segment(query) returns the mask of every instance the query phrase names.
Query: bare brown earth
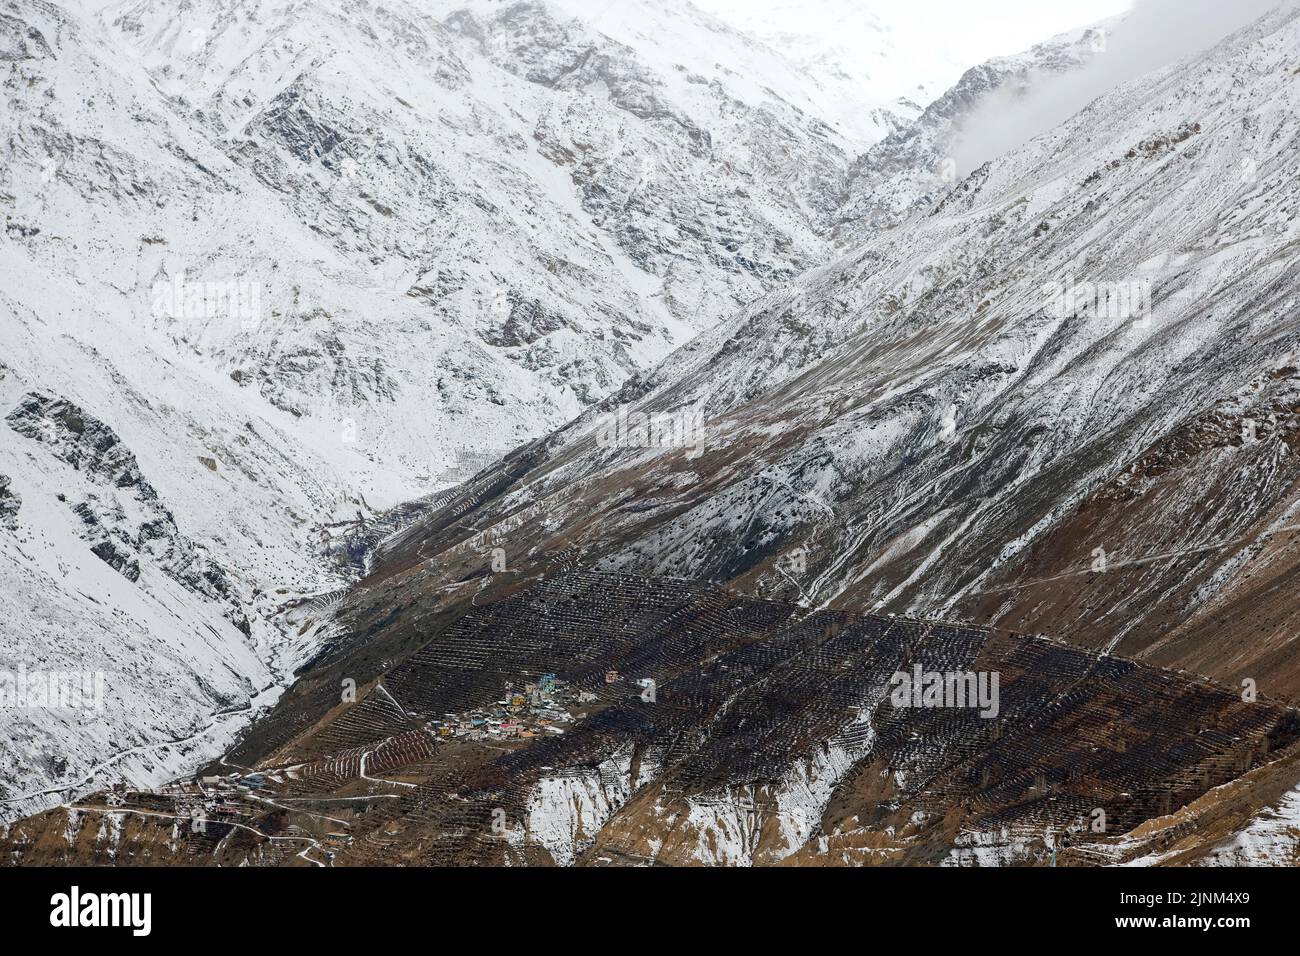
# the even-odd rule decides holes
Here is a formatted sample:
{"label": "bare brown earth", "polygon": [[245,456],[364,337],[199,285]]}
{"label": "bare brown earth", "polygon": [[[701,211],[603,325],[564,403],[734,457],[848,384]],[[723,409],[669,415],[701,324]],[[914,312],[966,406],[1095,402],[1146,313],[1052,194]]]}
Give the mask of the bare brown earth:
{"label": "bare brown earth", "polygon": [[[1023,629],[1068,635],[1070,642],[1093,648],[1107,648],[1161,665],[1210,675],[1239,687],[1248,678],[1261,690],[1293,701],[1300,697],[1300,656],[1295,645],[1300,606],[1296,599],[1300,560],[1300,520],[1293,516],[1300,497],[1300,411],[1289,402],[1271,401],[1267,391],[1253,408],[1229,414],[1215,410],[1159,442],[1075,508],[1072,514],[1037,541],[1021,562],[999,574],[1000,581],[963,603],[971,618]],[[1107,552],[1101,571],[1095,565],[1099,547]],[[1249,425],[1255,428],[1254,441],[1244,439]]]}

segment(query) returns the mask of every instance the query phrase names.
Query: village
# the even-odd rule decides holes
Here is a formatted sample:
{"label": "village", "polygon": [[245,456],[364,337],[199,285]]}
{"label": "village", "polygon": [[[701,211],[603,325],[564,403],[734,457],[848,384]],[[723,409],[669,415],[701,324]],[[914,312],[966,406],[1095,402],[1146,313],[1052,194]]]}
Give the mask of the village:
{"label": "village", "polygon": [[[470,741],[519,740],[560,734],[586,716],[585,711],[601,699],[596,694],[570,686],[548,672],[534,682],[524,683],[517,689],[513,682],[506,682],[504,697],[492,704],[428,721],[423,729],[438,739],[461,739]],[[130,791],[135,799],[149,794],[201,805],[205,799],[209,811],[232,800],[237,804],[245,796],[278,791],[288,780],[302,779],[304,764],[272,770],[253,770],[222,775],[206,775],[169,785],[153,791]],[[108,790],[107,801],[111,807],[130,804],[125,788],[118,787]],[[613,684],[623,680],[616,670],[606,673],[606,683]]]}
{"label": "village", "polygon": [[[534,681],[506,680],[500,700],[409,727],[380,741],[353,747],[323,758],[269,768],[240,768],[229,773],[208,773],[145,791],[118,785],[106,790],[100,803],[76,807],[79,812],[120,813],[174,820],[168,850],[188,855],[218,854],[233,835],[246,835],[262,842],[255,857],[262,866],[283,863],[291,855],[318,866],[330,866],[337,853],[353,841],[350,816],[335,805],[323,811],[315,795],[322,786],[356,780],[369,781],[369,792],[323,801],[354,806],[356,802],[394,800],[397,795],[373,784],[388,784],[395,788],[414,787],[414,783],[386,778],[390,762],[403,766],[427,758],[438,742],[458,741],[522,745],[526,739],[565,734],[608,699],[544,673]],[[605,685],[632,684],[642,700],[653,700],[654,682],[649,679],[631,680],[610,669],[604,676]]]}
{"label": "village", "polygon": [[[598,702],[597,694],[575,688],[557,679],[554,673],[543,674],[536,683],[525,683],[518,690],[510,681],[506,684],[504,697],[491,705],[460,713],[448,714],[441,720],[430,721],[428,727],[438,737],[464,738],[470,740],[526,739],[548,734],[563,734],[566,726],[582,718],[570,712]],[[610,672],[606,681],[618,680],[617,672]]]}

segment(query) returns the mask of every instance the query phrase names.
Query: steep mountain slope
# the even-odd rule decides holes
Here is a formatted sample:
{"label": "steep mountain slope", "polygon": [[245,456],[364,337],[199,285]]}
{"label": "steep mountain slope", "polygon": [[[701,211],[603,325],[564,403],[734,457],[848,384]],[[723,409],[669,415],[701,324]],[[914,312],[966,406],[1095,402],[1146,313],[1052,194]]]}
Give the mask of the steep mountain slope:
{"label": "steep mountain slope", "polygon": [[92,718],[27,710],[6,727],[0,815],[11,817],[122,775],[141,783],[163,780],[215,751],[315,653],[327,615],[376,542],[445,501],[439,493],[509,448],[567,421],[658,361],[676,344],[829,256],[851,157],[884,130],[835,130],[846,91],[684,3],[636,2],[598,9],[576,2],[303,3],[274,0],[172,4],[135,0],[7,1],[0,10],[5,95],[0,262],[9,281],[0,295],[0,554],[9,624],[2,626],[9,666],[105,675],[108,704]]}
{"label": "steep mountain slope", "polygon": [[849,154],[821,120],[739,71],[763,60],[754,43],[717,24],[718,69],[707,77],[643,55],[543,5],[478,3],[437,16],[413,4],[67,2],[7,0],[0,8],[3,79],[0,270],[0,566],[5,595],[4,667],[106,674],[107,704],[91,718],[33,708],[6,719],[0,815],[12,816],[122,774],[154,783],[217,751],[313,650],[327,602],[362,560],[356,542],[399,524],[405,511],[374,525],[374,511],[445,487],[505,449],[566,421],[728,310],[826,256],[823,233]]}
{"label": "steep mountain slope", "polygon": [[[258,211],[239,204],[248,183],[150,93],[123,78],[73,18],[49,4],[6,4],[0,17],[7,53],[4,87],[7,153],[0,190],[6,225],[0,260],[6,282],[0,294],[0,471],[20,502],[0,539],[3,669],[104,675],[104,697],[98,710],[66,711],[44,707],[6,710],[1,810],[6,816],[60,799],[60,787],[81,788],[122,772],[139,780],[164,780],[223,743],[304,653],[302,646],[267,623],[291,591],[317,591],[333,577],[320,567],[309,522],[334,513],[349,497],[347,471],[288,436],[293,417],[246,395],[229,376],[198,358],[198,342],[238,340],[243,320],[230,298],[152,314],[152,278],[166,242],[233,248],[223,281],[272,269],[274,244],[261,240],[265,264],[257,264]],[[187,199],[197,195],[242,217],[218,241]],[[206,260],[197,254],[190,267],[198,279]],[[266,297],[268,311],[285,305]]]}
{"label": "steep mountain slope", "polygon": [[[1287,4],[1202,55],[1118,88],[1054,131],[976,171],[949,194],[848,256],[742,311],[562,431],[518,450],[462,487],[445,505],[379,547],[368,577],[338,610],[342,633],[235,754],[259,760],[313,726],[337,700],[338,679],[397,680],[393,661],[416,661],[429,636],[469,610],[574,566],[660,578],[711,581],[811,610],[886,611],[920,617],[968,617],[1113,653],[1208,674],[1244,696],[1300,697],[1291,643],[1297,363],[1298,201],[1293,162],[1299,138],[1300,11]],[[1278,761],[1268,792],[1218,818],[1241,820],[1297,783],[1293,762]],[[1181,841],[1193,824],[1172,820],[1160,846]],[[524,626],[520,641],[547,641],[548,628]]]}
{"label": "steep mountain slope", "polygon": [[[823,256],[813,213],[827,201],[783,178],[792,163],[836,179],[848,159],[824,126],[770,95],[751,105],[711,78],[661,76],[633,51],[540,4],[448,6],[445,23],[416,8],[268,2],[197,8],[178,20],[169,4],[117,3],[98,14],[112,42],[135,49],[154,82],[240,167],[249,171],[345,262],[343,279],[371,294],[372,306],[396,313],[400,344],[423,364],[387,369],[379,394],[344,394],[375,422],[360,435],[382,427],[402,429],[399,446],[427,456],[456,443],[451,430],[423,440],[383,406],[434,408],[437,421],[470,421],[501,449],[565,420],[732,307]],[[341,399],[332,392],[291,380],[275,386],[276,397],[304,412]],[[253,347],[239,355],[245,375],[260,383],[288,357]],[[374,319],[360,318],[368,347],[375,345]]]}
{"label": "steep mountain slope", "polygon": [[[974,174],[943,200],[786,292],[762,300],[550,439],[524,447],[467,483],[443,506],[378,546],[371,576],[339,606],[337,635],[230,757],[235,764],[258,762],[302,793],[375,787],[380,765],[419,793],[399,810],[357,824],[389,855],[396,831],[409,851],[465,861],[518,851],[522,860],[668,860],[998,862],[1043,858],[1023,828],[1066,827],[1099,798],[1091,782],[1124,780],[1144,794],[1122,837],[1072,849],[1077,862],[1233,858],[1267,842],[1267,858],[1288,857],[1269,805],[1286,814],[1297,773],[1286,730],[1256,741],[1237,721],[1169,710],[1201,699],[1239,708],[1258,692],[1294,698],[1299,688],[1288,661],[1292,431],[1295,427],[1295,105],[1300,19],[1283,9],[1199,58],[1117,90],[1056,131]],[[763,672],[788,647],[834,669],[839,653],[782,620],[825,607],[971,616],[1051,633],[1105,653],[1029,664],[1024,674],[1063,676],[1065,685],[1027,695],[1066,708],[1059,723],[1025,716],[1013,739],[1034,741],[1025,764],[989,757],[954,798],[981,808],[966,828],[933,827],[953,810],[929,791],[879,785],[902,766],[951,767],[945,749],[917,754],[907,740],[949,741],[960,756],[979,746],[952,721],[924,731],[905,722],[888,745],[876,716],[867,729],[819,724],[827,673],[768,683]],[[689,689],[690,706],[642,715],[616,705],[561,746],[535,743],[495,768],[458,749],[445,767],[412,721],[493,699],[514,681],[576,666],[566,680],[648,673],[659,687]],[[1116,650],[1222,677],[1233,689],[1200,690],[1171,675],[1144,677],[1131,697],[1087,702]],[[1117,713],[1131,730],[1142,707],[1153,707],[1153,733],[1195,732],[1199,747],[1218,741],[1195,766],[1163,767],[1183,746],[1164,736],[1140,743],[1103,732],[1087,758],[1069,754]],[[648,620],[654,593],[694,588],[671,578],[713,579],[788,602],[776,616],[688,595]],[[675,448],[647,447],[646,431],[611,431],[609,416],[621,404],[690,428]],[[701,710],[701,692],[733,666],[743,693],[699,728],[673,722]],[[811,732],[810,749],[753,769],[742,755],[763,752],[759,739],[791,739],[780,719]],[[616,622],[629,642],[592,661],[562,642]],[[66,824],[58,815],[18,829],[16,849],[38,860]],[[487,824],[493,801],[524,833],[449,845]],[[960,633],[933,625],[939,664],[970,664]],[[571,584],[552,576],[576,565],[655,575]],[[889,669],[891,658],[874,644],[842,660]],[[354,715],[338,688],[374,683]],[[468,635],[512,635],[494,651]],[[158,843],[144,828],[130,834],[137,849]],[[990,666],[1010,670],[1018,656],[999,651]]]}
{"label": "steep mountain slope", "polygon": [[[1259,536],[1286,526],[1294,492],[1290,468],[1296,340],[1296,184],[1289,167],[1296,145],[1297,12],[1285,7],[1204,56],[1104,96],[1068,124],[965,179],[952,195],[786,293],[771,295],[681,351],[620,399],[653,414],[705,414],[703,448],[601,448],[596,412],[513,463],[526,487],[485,501],[469,519],[480,533],[515,514],[548,516],[554,533],[616,567],[737,581],[807,601],[936,613],[973,612],[1137,654],[1161,641],[1167,663],[1190,661],[1163,638],[1229,594],[1253,592],[1262,563],[1246,566],[1253,553],[1288,549],[1285,535]],[[1289,639],[1284,603],[1280,598],[1243,661],[1204,664],[1212,674],[1275,680],[1278,693],[1296,691],[1290,671],[1263,667],[1263,657]],[[1050,611],[1041,593],[1005,588],[1044,577],[1049,590],[1092,588],[1085,599]],[[810,570],[797,584],[777,570],[775,557],[806,548]],[[1097,547],[1111,555],[1104,573],[1090,575]],[[1248,659],[1260,665],[1258,674],[1238,672]],[[1175,550],[1193,555],[1182,563],[1164,557]],[[1062,585],[1056,574],[1080,570]]]}
{"label": "steep mountain slope", "polygon": [[[671,860],[977,862],[1042,861],[1049,848],[1026,831],[1064,828],[1118,799],[1124,835],[1074,850],[1080,862],[1199,860],[1268,843],[1267,857],[1291,855],[1276,823],[1294,804],[1296,674],[1292,638],[1298,387],[1296,147],[1300,136],[1300,12],[1289,4],[1201,55],[1118,88],[1051,133],[983,167],[846,256],[749,305],[547,438],[520,447],[380,542],[297,682],[216,767],[220,796],[186,786],[87,804],[99,816],[160,813],[167,823],[133,826],[122,846],[146,859],[177,852],[169,822],[188,801],[221,798],[216,809],[243,819],[249,790],[357,797],[360,846],[278,813],[259,820],[253,844],[200,843],[196,856],[285,863],[284,846],[364,861],[395,853],[394,833],[411,858],[535,862]],[[1005,671],[1024,694],[1009,737],[962,712],[894,723],[875,714],[877,680],[914,651],[936,666]],[[586,726],[539,723],[519,753],[432,743],[448,718],[474,726],[478,711],[568,665],[574,694]],[[98,858],[106,850],[58,812],[12,827],[7,848],[25,858]],[[681,690],[678,704],[645,714],[632,699],[649,687]],[[913,619],[959,618],[1053,636],[1058,642]],[[823,626],[839,613],[875,636],[856,646]],[[905,620],[906,654],[892,657],[893,620]],[[953,793],[929,785],[955,769],[964,775]],[[229,766],[260,769],[266,778],[230,778]],[[21,518],[33,488],[15,483]],[[467,38],[494,35],[459,17]],[[1219,683],[1151,666],[1196,670]]]}

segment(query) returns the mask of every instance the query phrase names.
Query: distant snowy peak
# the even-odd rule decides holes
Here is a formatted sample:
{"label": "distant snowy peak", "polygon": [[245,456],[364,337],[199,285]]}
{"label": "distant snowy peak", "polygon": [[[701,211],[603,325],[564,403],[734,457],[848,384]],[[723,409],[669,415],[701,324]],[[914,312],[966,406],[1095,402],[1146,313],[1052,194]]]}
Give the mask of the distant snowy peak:
{"label": "distant snowy peak", "polygon": [[923,106],[946,90],[968,65],[955,54],[934,43],[919,45],[905,42],[888,12],[882,13],[853,0],[789,0],[750,4],[727,0],[695,0],[701,6],[741,28],[775,50],[821,91],[831,126],[865,150],[919,115]]}
{"label": "distant snowy peak", "polygon": [[[827,50],[813,38],[754,29],[743,17],[738,30],[730,20],[707,13],[685,0],[629,0],[602,6],[589,0],[550,0],[590,27],[628,45],[659,65],[661,74],[683,70],[721,83],[743,100],[755,106],[776,97],[823,122],[852,152],[864,149],[892,131],[898,122],[911,119],[903,92],[896,94],[851,65],[855,61],[847,50]],[[924,90],[910,89],[911,98],[929,99]]]}

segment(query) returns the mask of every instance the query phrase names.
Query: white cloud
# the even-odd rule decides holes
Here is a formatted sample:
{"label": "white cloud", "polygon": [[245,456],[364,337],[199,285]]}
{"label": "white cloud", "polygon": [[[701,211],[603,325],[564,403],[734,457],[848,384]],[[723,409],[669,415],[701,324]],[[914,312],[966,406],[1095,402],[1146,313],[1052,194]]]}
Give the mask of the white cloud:
{"label": "white cloud", "polygon": [[1083,69],[1065,74],[1031,78],[1026,91],[1006,89],[991,97],[966,123],[954,157],[961,175],[1059,125],[1094,99],[1115,87],[1208,47],[1280,4],[1283,0],[1139,0],[1123,22],[1107,39],[1106,48]]}

